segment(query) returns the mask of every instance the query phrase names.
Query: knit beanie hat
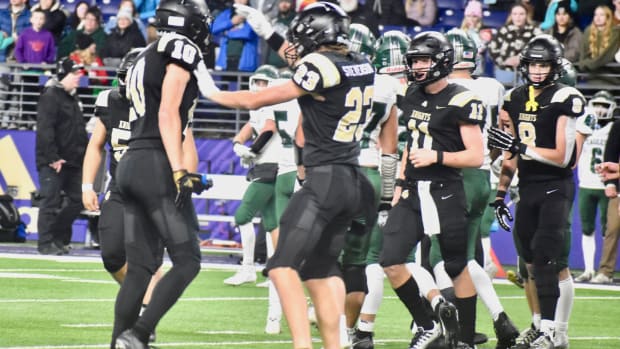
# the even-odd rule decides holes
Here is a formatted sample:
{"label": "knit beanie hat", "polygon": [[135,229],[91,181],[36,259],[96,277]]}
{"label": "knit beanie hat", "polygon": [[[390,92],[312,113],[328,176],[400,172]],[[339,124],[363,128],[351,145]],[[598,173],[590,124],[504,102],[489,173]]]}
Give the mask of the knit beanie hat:
{"label": "knit beanie hat", "polygon": [[482,18],[482,6],[481,2],[476,0],[471,0],[473,1],[469,1],[465,8],[464,12],[465,16],[470,16]]}

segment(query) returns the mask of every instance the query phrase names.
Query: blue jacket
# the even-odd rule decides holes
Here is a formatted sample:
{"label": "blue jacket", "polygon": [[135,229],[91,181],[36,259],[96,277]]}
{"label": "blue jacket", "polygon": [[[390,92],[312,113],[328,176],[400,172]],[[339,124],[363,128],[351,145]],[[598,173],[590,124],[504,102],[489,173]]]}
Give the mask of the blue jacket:
{"label": "blue jacket", "polygon": [[[220,41],[220,50],[216,62],[216,68],[224,70],[254,72],[258,65],[258,36],[252,29],[250,25],[245,22],[234,27],[231,21],[232,9],[225,9],[216,18],[212,26],[212,34],[215,35],[221,34]],[[227,44],[229,39],[236,39],[245,41],[240,58],[239,67],[227,67]]]}
{"label": "blue jacket", "polygon": [[[9,37],[12,36],[12,27],[11,12],[10,7],[0,11],[0,31],[5,32]],[[29,9],[25,8],[19,15],[17,18],[16,29],[17,35],[21,34],[24,29],[31,27],[30,20],[31,13]],[[0,62],[6,62],[6,50],[2,50],[0,53]]]}
{"label": "blue jacket", "polygon": [[150,18],[155,16],[155,12],[160,0],[134,0],[134,5],[135,3],[136,10],[139,14],[140,19],[146,22]]}

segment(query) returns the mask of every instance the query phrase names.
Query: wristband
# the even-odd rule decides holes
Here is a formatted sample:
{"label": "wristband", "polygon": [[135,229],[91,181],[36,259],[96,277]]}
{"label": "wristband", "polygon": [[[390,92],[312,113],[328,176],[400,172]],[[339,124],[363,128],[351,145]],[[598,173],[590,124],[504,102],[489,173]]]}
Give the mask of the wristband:
{"label": "wristband", "polygon": [[444,152],[440,150],[436,151],[437,153],[437,164],[441,165],[443,164],[443,160]]}
{"label": "wristband", "polygon": [[507,191],[503,190],[498,190],[496,194],[496,197],[506,198],[505,197],[507,193]]}
{"label": "wristband", "polygon": [[401,187],[401,188],[405,186],[405,180],[400,178],[397,178],[394,183],[394,186],[397,187]]}
{"label": "wristband", "polygon": [[84,183],[81,185],[82,191],[82,192],[91,191],[93,191],[93,184],[91,183]]}
{"label": "wristband", "polygon": [[284,43],[284,38],[279,34],[275,32],[266,40],[269,47],[275,51],[278,52],[280,48]]}

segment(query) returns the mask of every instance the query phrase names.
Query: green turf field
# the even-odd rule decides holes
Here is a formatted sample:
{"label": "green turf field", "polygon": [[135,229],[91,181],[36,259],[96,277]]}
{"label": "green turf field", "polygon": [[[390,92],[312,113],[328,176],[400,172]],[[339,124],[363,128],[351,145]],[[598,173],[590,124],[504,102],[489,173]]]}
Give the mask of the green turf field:
{"label": "green turf field", "polygon": [[[99,261],[80,259],[38,259],[10,258],[0,255],[0,348],[109,348],[114,300],[118,287],[103,269]],[[202,268],[202,272],[186,291],[181,299],[159,324],[157,348],[226,348],[230,349],[265,348],[291,348],[286,326],[282,335],[267,335],[263,333],[267,308],[267,289],[248,285],[237,287],[226,286],[221,282],[232,272]],[[604,349],[620,348],[620,292],[612,290],[597,290],[577,289],[569,333],[571,349],[589,348]],[[376,348],[405,349],[410,339],[407,328],[411,319],[390,288],[386,288],[386,298],[379,314],[376,329]],[[496,285],[503,304],[519,328],[529,325],[529,314],[522,290],[510,285]],[[492,324],[485,308],[479,303],[477,329],[493,338]],[[494,348],[494,340],[477,348]],[[317,340],[315,348],[320,348],[317,330],[312,331]]]}

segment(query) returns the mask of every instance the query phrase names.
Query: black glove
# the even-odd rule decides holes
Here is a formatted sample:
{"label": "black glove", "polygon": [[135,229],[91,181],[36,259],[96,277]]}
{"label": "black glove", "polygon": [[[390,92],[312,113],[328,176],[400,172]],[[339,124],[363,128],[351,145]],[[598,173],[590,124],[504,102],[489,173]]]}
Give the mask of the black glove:
{"label": "black glove", "polygon": [[211,179],[207,178],[206,174],[193,173],[189,173],[185,170],[173,171],[173,176],[177,189],[177,194],[175,200],[175,205],[178,207],[182,207],[191,197],[192,192],[198,194],[212,187],[213,183]]}
{"label": "black glove", "polygon": [[489,147],[511,152],[512,156],[509,158],[511,159],[518,154],[524,154],[527,147],[525,144],[518,142],[520,141],[509,133],[499,129],[500,128],[491,127],[488,131],[488,145]]}
{"label": "black glove", "polygon": [[494,207],[495,215],[501,227],[508,232],[512,231],[506,219],[511,222],[513,221],[513,218],[508,207],[505,204],[503,199],[498,199],[488,205]]}

